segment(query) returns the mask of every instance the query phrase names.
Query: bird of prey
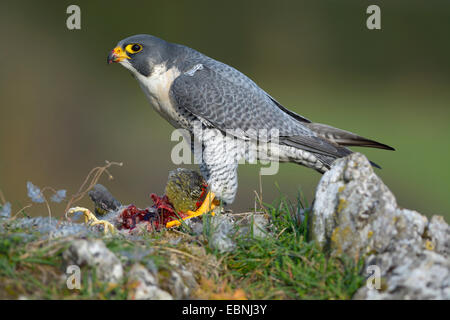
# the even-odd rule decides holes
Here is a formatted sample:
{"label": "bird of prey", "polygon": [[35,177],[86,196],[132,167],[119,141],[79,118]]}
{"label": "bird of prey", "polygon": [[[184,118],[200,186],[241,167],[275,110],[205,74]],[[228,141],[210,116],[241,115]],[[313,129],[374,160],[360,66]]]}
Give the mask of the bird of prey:
{"label": "bird of prey", "polygon": [[[200,171],[209,186],[209,191],[205,200],[196,212],[189,212],[189,216],[197,216],[209,211],[221,200],[225,204],[233,203],[237,190],[237,169],[240,158],[245,156],[238,144],[231,143],[231,140],[252,141],[259,139],[255,132],[276,129],[278,134],[275,146],[265,156],[271,160],[298,163],[322,173],[327,171],[335,159],[349,155],[352,151],[346,146],[360,146],[394,150],[392,147],[325,124],[315,123],[300,115],[286,108],[262,89],[253,81],[235,68],[211,58],[195,50],[183,45],[171,43],[151,35],[142,34],[129,37],[120,41],[107,57],[107,63],[118,63],[130,71],[137,80],[147,97],[158,113],[175,127],[185,129],[190,135],[191,141],[198,143],[201,147]],[[202,136],[195,136],[195,124],[201,123]],[[223,142],[232,147],[223,148]]]}

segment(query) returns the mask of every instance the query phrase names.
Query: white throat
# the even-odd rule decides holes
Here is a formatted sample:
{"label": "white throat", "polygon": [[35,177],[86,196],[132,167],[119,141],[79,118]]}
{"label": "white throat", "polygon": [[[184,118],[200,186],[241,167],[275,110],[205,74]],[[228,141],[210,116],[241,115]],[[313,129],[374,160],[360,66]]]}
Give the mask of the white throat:
{"label": "white throat", "polygon": [[174,80],[180,75],[180,71],[175,67],[168,69],[165,64],[160,64],[155,66],[150,76],[146,77],[141,74],[131,67],[130,62],[126,61],[122,65],[133,72],[142,89],[153,106],[163,117],[176,127],[178,127],[178,113],[170,100],[169,91]]}

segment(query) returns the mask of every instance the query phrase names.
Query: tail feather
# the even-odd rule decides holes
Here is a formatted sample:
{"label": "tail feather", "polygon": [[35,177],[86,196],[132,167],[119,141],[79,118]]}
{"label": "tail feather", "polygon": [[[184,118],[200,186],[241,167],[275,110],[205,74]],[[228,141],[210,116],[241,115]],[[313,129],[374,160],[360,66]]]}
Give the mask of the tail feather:
{"label": "tail feather", "polygon": [[380,166],[377,164],[369,160],[369,161],[373,168],[374,167],[380,169],[382,169],[381,166]]}
{"label": "tail feather", "polygon": [[395,150],[395,149],[385,144],[379,143],[379,142],[362,137],[351,132],[329,126],[324,124],[316,123],[305,123],[304,125],[316,133],[321,137],[341,146],[352,146],[369,147],[382,149],[389,150]]}

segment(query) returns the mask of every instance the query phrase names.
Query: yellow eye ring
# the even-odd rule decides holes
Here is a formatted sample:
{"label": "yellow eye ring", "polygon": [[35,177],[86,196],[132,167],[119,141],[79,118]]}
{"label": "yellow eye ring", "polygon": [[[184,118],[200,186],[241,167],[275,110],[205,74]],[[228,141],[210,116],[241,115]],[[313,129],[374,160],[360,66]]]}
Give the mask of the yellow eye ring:
{"label": "yellow eye ring", "polygon": [[140,52],[142,49],[142,45],[138,44],[130,44],[126,46],[125,50],[130,53],[133,54]]}

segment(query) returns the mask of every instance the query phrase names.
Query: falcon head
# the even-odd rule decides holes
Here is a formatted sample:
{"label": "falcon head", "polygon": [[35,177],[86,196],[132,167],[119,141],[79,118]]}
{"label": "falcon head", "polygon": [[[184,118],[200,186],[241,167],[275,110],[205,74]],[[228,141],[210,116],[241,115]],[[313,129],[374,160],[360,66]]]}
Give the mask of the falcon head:
{"label": "falcon head", "polygon": [[170,58],[170,47],[168,42],[153,36],[143,34],[141,35],[135,35],[122,40],[115,47],[109,54],[107,58],[108,64],[114,63],[119,63],[123,66],[128,69],[134,74],[139,74],[148,77],[151,73],[154,66],[164,63]]}

